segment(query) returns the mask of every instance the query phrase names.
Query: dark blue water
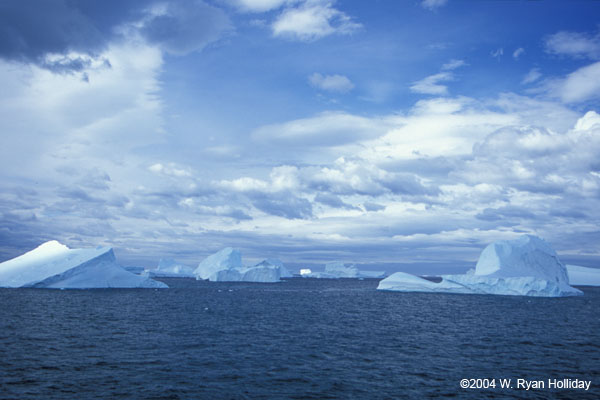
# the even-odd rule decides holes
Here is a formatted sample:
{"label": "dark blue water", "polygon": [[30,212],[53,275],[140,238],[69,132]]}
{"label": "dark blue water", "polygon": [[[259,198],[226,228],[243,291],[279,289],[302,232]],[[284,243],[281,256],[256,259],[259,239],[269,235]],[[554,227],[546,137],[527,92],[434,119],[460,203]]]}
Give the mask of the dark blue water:
{"label": "dark blue water", "polygon": [[[376,291],[377,281],[296,279],[276,284],[213,283],[171,279],[169,290],[106,290],[60,291],[28,289],[0,289],[0,399],[95,399],[121,398],[168,399],[416,399],[432,397],[479,398],[600,398],[600,289],[584,287],[585,297],[554,299],[495,296],[393,293]],[[571,390],[461,389],[458,382],[463,378],[585,379],[593,381],[590,391]]]}

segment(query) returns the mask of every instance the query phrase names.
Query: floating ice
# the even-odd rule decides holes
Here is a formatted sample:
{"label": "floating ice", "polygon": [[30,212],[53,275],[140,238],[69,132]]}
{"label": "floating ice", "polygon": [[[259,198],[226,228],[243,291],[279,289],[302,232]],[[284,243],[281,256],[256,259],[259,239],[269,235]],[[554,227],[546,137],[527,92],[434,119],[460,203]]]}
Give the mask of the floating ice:
{"label": "floating ice", "polygon": [[286,268],[281,260],[273,258],[269,258],[255,265],[255,267],[266,266],[272,266],[279,267],[280,271],[281,278],[288,278],[293,277],[293,274]]}
{"label": "floating ice", "polygon": [[118,265],[112,249],[108,247],[99,247],[95,249],[70,249],[56,241],[49,241],[22,255],[0,264],[0,287],[26,287],[49,288],[81,289],[94,288],[164,288],[168,286],[164,284],[129,272]]}
{"label": "floating ice", "polygon": [[[243,267],[241,260],[241,254],[239,250],[228,247],[223,249],[207,258],[201,262],[194,272],[196,279],[206,279],[210,281],[234,281],[257,282],[279,282],[283,265],[280,260],[266,260],[253,267]],[[272,263],[278,264],[282,265],[275,265]]]}
{"label": "floating ice", "polygon": [[177,262],[171,258],[164,258],[160,260],[156,269],[144,271],[151,277],[195,277],[193,267],[182,264]]}
{"label": "floating ice", "polygon": [[306,277],[326,279],[353,278],[375,278],[382,277],[386,274],[381,271],[359,271],[355,265],[346,266],[342,261],[338,261],[326,263],[324,272],[314,272],[310,271],[303,273],[301,271],[301,276]]}
{"label": "floating ice", "polygon": [[495,242],[487,246],[480,256],[474,272],[461,275],[443,275],[441,282],[437,283],[405,273],[396,273],[381,281],[378,288],[382,290],[405,291],[441,292],[452,293],[468,293],[554,297],[581,295],[581,291],[570,286],[567,270],[549,244],[537,237],[529,235],[525,235],[515,240]]}

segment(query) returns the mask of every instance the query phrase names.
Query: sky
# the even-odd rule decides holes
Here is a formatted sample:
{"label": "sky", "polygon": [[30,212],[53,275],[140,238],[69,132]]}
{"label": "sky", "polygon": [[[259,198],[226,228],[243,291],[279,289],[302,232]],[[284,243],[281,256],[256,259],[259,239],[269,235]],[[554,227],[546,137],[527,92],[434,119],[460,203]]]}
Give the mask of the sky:
{"label": "sky", "polygon": [[249,0],[117,1],[34,0],[0,2],[0,262],[54,238],[71,247],[112,246],[121,263],[154,266],[161,257],[172,257],[192,265],[225,246],[238,247],[247,263],[274,256],[293,266],[317,266],[335,259],[367,268],[426,273],[460,272],[473,266],[483,248],[491,242],[533,233],[548,241],[565,262],[600,267],[600,1],[588,0],[373,0]]}

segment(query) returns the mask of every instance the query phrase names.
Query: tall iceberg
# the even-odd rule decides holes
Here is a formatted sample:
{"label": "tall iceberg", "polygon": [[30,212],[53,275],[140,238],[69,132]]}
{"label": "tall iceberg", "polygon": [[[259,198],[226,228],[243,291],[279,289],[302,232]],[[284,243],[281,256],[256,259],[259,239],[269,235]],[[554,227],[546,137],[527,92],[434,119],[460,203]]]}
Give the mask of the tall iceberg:
{"label": "tall iceberg", "polygon": [[581,291],[569,285],[569,279],[566,268],[550,245],[538,237],[529,235],[524,235],[514,240],[494,242],[486,247],[481,254],[474,272],[461,275],[442,275],[442,281],[437,283],[413,275],[402,273],[395,273],[380,282],[378,289],[382,290],[458,293],[513,295],[548,297],[558,297],[582,295]]}
{"label": "tall iceberg", "polygon": [[[254,282],[276,282],[280,281],[282,266],[273,264],[266,260],[252,267],[244,267],[241,260],[241,251],[228,247],[208,257],[199,264],[194,273],[198,280],[202,279],[212,281],[224,281],[231,282],[235,281]],[[277,263],[278,260],[273,262]]]}
{"label": "tall iceberg", "polygon": [[164,283],[131,273],[117,264],[112,247],[100,247],[93,249],[70,249],[56,241],[49,241],[26,253],[13,259],[0,263],[0,287],[24,287],[74,289],[103,288],[167,288]]}

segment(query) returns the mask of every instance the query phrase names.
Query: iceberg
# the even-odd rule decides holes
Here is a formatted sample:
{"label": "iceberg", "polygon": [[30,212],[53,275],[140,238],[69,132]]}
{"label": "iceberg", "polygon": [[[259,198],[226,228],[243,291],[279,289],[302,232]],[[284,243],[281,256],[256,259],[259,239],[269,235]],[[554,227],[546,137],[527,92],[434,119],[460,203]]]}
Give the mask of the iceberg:
{"label": "iceberg", "polygon": [[198,280],[216,280],[214,279],[209,279],[220,271],[238,268],[242,268],[241,253],[239,250],[227,247],[209,256],[200,263],[194,271],[194,274]]}
{"label": "iceberg", "polygon": [[474,271],[461,275],[442,275],[439,283],[405,273],[396,273],[381,281],[378,286],[379,290],[457,293],[535,296],[540,297],[558,297],[582,295],[581,291],[569,285],[569,278],[566,268],[550,245],[538,237],[530,235],[524,235],[514,240],[494,242],[486,247],[481,254]]}
{"label": "iceberg", "polygon": [[567,264],[566,266],[569,279],[569,283],[572,285],[591,286],[600,286],[600,268],[592,268]]}
{"label": "iceberg", "polygon": [[[272,259],[266,260],[252,267],[243,267],[241,259],[241,251],[228,247],[208,257],[200,263],[194,272],[196,279],[202,280],[229,282],[239,281],[250,282],[276,282],[280,281],[283,265],[280,260]],[[286,269],[284,273],[290,274]]]}
{"label": "iceberg", "polygon": [[386,274],[382,271],[361,271],[354,265],[346,266],[342,261],[336,261],[332,262],[326,263],[324,272],[313,272],[309,270],[303,274],[301,270],[301,276],[305,277],[327,279],[352,278],[381,278]]}
{"label": "iceberg", "polygon": [[112,288],[167,288],[166,284],[129,272],[117,264],[112,247],[100,247],[93,249],[71,249],[55,240],[45,243],[30,251],[13,259],[0,263],[0,287],[25,287],[67,289]]}
{"label": "iceberg", "polygon": [[186,277],[195,278],[193,267],[182,264],[177,262],[171,258],[163,258],[159,260],[158,266],[155,269],[143,271],[149,276],[152,277]]}
{"label": "iceberg", "polygon": [[281,278],[288,278],[293,277],[293,274],[286,268],[281,260],[273,258],[268,258],[270,259],[266,259],[255,265],[255,267],[266,266],[272,266],[279,267],[280,271],[280,274]]}

